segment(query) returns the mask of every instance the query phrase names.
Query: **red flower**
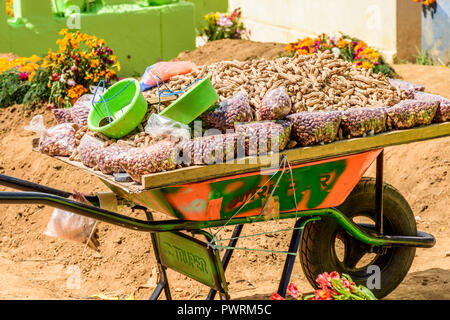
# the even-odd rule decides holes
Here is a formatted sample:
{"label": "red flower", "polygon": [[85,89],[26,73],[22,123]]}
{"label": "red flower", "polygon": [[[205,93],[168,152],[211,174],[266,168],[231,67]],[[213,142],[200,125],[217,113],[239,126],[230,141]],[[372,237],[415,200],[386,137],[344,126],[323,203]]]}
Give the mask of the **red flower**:
{"label": "red flower", "polygon": [[329,275],[331,279],[334,279],[339,280],[340,278],[340,276],[338,272],[334,271],[329,274]]}
{"label": "red flower", "polygon": [[315,290],[315,300],[333,300],[332,293],[326,286],[325,288],[321,289]]}
{"label": "red flower", "polygon": [[29,74],[26,72],[24,72],[20,74],[20,79],[21,81],[25,81],[29,79]]}
{"label": "red flower", "polygon": [[301,294],[297,287],[294,283],[290,283],[287,288],[288,293],[293,297],[293,298],[298,299]]}
{"label": "red flower", "polygon": [[285,298],[284,298],[277,293],[273,293],[271,296],[271,300],[285,300]]}
{"label": "red flower", "polygon": [[323,273],[318,275],[316,281],[322,289],[323,288],[330,288],[332,287],[330,279],[331,279],[329,274],[326,272]]}
{"label": "red flower", "polygon": [[56,73],[53,73],[51,76],[52,81],[59,81],[61,77],[60,74]]}

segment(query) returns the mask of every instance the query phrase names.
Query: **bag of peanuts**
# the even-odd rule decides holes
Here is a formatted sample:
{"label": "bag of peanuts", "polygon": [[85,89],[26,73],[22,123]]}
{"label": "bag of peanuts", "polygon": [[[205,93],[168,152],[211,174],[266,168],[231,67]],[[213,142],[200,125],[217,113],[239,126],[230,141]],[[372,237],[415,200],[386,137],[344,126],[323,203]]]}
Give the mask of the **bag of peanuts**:
{"label": "bag of peanuts", "polygon": [[285,149],[290,140],[292,126],[290,122],[285,120],[275,120],[271,121],[260,121],[248,123],[242,123],[236,124],[236,133],[245,137],[245,148],[247,156],[251,156],[264,155],[271,152],[276,153]]}
{"label": "bag of peanuts", "polygon": [[268,91],[265,95],[261,103],[256,110],[256,115],[258,120],[280,120],[286,117],[291,111],[292,107],[291,100],[284,86]]}
{"label": "bag of peanuts", "polygon": [[301,146],[305,146],[324,143],[330,143],[336,140],[339,131],[341,120],[341,111],[328,111],[326,112],[299,112],[288,116],[287,119],[293,124],[292,133],[293,137]]}
{"label": "bag of peanuts", "polygon": [[442,122],[450,121],[450,100],[441,96],[422,92],[418,91],[419,92],[415,92],[414,99],[416,100],[434,102],[438,102],[439,104],[438,108],[437,109],[434,121],[439,123]]}
{"label": "bag of peanuts", "polygon": [[99,149],[97,153],[96,152],[97,158],[97,165],[100,171],[105,174],[111,175],[114,173],[120,173],[124,171],[120,164],[120,159],[132,148],[128,146],[115,145],[111,145],[104,148]]}
{"label": "bag of peanuts", "polygon": [[177,167],[178,153],[178,149],[175,142],[167,140],[163,140],[144,148],[132,148],[120,158],[119,162],[121,167],[125,170],[136,183],[141,184],[142,176],[153,173],[164,171],[172,170]]}
{"label": "bag of peanuts", "polygon": [[93,168],[97,166],[98,162],[98,156],[99,152],[103,147],[104,143],[105,142],[101,140],[88,134],[84,134],[80,141],[78,148],[78,155],[82,163],[89,168]]}
{"label": "bag of peanuts", "polygon": [[53,109],[52,111],[55,118],[58,123],[76,123],[81,127],[87,125],[87,120],[90,112],[92,108],[92,102],[93,94],[85,94],[78,99],[72,108]]}
{"label": "bag of peanuts", "polygon": [[42,153],[52,156],[70,156],[76,148],[76,140],[75,138],[76,132],[79,128],[78,125],[71,123],[67,123],[59,124],[48,129],[45,128],[42,115],[37,115],[31,120],[30,125],[25,127],[25,130],[36,132],[39,136],[39,143],[38,150]]}
{"label": "bag of peanuts", "polygon": [[253,120],[253,116],[251,108],[249,104],[248,99],[247,93],[243,92],[238,92],[230,98],[221,102],[214,110],[205,112],[200,118],[206,123],[207,127],[214,128],[219,130],[223,133],[225,133],[227,129],[233,129],[236,122],[248,122]]}
{"label": "bag of peanuts", "polygon": [[386,110],[388,117],[387,123],[389,128],[400,129],[412,128],[412,127],[424,125],[429,125],[435,117],[439,102],[424,101],[414,100],[404,100],[399,103],[391,107],[386,108]]}
{"label": "bag of peanuts", "polygon": [[[201,137],[188,141],[183,141],[178,144],[179,154],[179,158],[178,163],[186,166],[208,164],[224,163],[235,159],[236,151],[236,147],[238,139],[238,135],[233,133],[226,134],[214,135]],[[242,152],[241,157],[245,156],[244,152]]]}
{"label": "bag of peanuts", "polygon": [[[98,250],[99,243],[98,239],[98,235],[96,227],[97,221],[93,219],[70,212],[55,208],[44,233],[45,235],[62,239],[84,243],[94,250]],[[85,204],[92,205],[80,192],[74,192],[75,197],[68,198]]]}
{"label": "bag of peanuts", "polygon": [[414,93],[418,91],[423,91],[425,90],[425,86],[420,84],[416,84],[408,81],[398,79],[394,79],[388,78],[390,84],[394,87],[404,91],[409,99],[413,99],[414,97]]}
{"label": "bag of peanuts", "polygon": [[342,111],[342,116],[341,127],[345,136],[349,138],[354,137],[359,137],[364,136],[368,134],[375,134],[380,133],[386,131],[386,122],[387,116],[386,111],[382,108],[378,108],[368,107],[366,108],[353,108]]}

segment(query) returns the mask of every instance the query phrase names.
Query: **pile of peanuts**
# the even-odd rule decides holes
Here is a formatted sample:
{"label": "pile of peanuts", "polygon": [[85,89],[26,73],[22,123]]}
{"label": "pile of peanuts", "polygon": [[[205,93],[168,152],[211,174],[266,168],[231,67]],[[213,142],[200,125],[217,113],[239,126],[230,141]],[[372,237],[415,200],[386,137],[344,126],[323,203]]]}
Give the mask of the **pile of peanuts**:
{"label": "pile of peanuts", "polygon": [[[221,101],[231,97],[234,93],[241,91],[247,92],[252,109],[258,109],[266,92],[285,85],[293,105],[292,113],[303,111],[320,111],[343,110],[358,107],[379,107],[392,106],[407,98],[406,94],[403,90],[393,87],[385,76],[380,73],[376,74],[369,70],[357,68],[354,64],[335,57],[329,50],[310,55],[302,55],[298,54],[293,57],[286,57],[270,60],[263,59],[247,61],[224,61],[201,67],[186,75],[179,75],[172,78],[168,84],[172,90],[181,90],[197,79],[211,73],[211,80],[220,97]],[[157,97],[157,89],[152,89],[145,95],[152,98]]]}

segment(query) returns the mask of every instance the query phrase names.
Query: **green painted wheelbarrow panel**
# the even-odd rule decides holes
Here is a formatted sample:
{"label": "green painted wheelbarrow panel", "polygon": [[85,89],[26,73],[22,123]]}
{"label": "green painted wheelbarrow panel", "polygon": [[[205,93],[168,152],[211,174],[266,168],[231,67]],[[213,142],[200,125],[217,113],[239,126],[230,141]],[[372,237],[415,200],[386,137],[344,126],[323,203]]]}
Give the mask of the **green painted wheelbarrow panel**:
{"label": "green painted wheelbarrow panel", "polygon": [[156,234],[161,263],[164,266],[172,269],[184,275],[210,287],[218,291],[227,290],[221,286],[222,284],[226,286],[226,282],[220,280],[224,278],[224,272],[217,252],[207,247],[207,244],[178,232],[164,232]]}

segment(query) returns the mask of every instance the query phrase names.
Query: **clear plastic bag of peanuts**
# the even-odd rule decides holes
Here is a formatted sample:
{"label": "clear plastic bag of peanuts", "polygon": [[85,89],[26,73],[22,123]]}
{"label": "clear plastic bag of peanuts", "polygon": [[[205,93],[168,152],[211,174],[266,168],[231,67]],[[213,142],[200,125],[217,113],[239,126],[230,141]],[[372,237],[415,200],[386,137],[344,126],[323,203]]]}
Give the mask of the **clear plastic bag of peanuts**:
{"label": "clear plastic bag of peanuts", "polygon": [[396,79],[388,78],[390,84],[394,87],[404,91],[406,94],[407,98],[411,99],[415,98],[414,97],[415,92],[423,91],[425,90],[425,86],[423,85],[399,79]]}
{"label": "clear plastic bag of peanuts", "polygon": [[251,156],[264,155],[271,152],[275,153],[285,149],[290,140],[292,126],[290,122],[285,120],[275,120],[271,121],[258,121],[246,123],[240,123],[236,124],[236,133],[241,137],[242,135],[245,139],[245,150],[247,156]]}
{"label": "clear plastic bag of peanuts", "polygon": [[418,91],[419,92],[415,92],[414,99],[416,100],[432,102],[437,102],[439,103],[434,120],[434,121],[439,123],[441,122],[445,122],[450,121],[450,99],[437,95],[427,93]]}
{"label": "clear plastic bag of peanuts", "polygon": [[92,102],[93,94],[85,94],[78,99],[75,103],[72,108],[67,108],[53,109],[52,111],[55,118],[58,123],[76,123],[81,127],[87,125],[87,120],[90,112],[92,108]]}
{"label": "clear plastic bag of peanuts", "polygon": [[[98,250],[99,245],[97,229],[96,227],[97,221],[93,219],[86,217],[67,211],[61,209],[55,208],[44,232],[45,235],[58,238],[87,244],[91,249]],[[92,205],[80,192],[74,192],[74,197],[68,198],[84,204]]]}
{"label": "clear plastic bag of peanuts", "polygon": [[147,147],[139,148],[132,148],[124,155],[119,160],[120,165],[136,183],[141,184],[142,176],[153,173],[164,171],[172,170],[177,167],[178,153],[177,143],[170,140],[162,140]]}
{"label": "clear plastic bag of peanuts", "polygon": [[344,136],[351,138],[352,137],[359,137],[364,136],[368,134],[377,134],[386,131],[386,125],[387,115],[385,109],[381,108],[368,107],[366,108],[352,108],[342,111],[342,116],[341,127],[343,131]]}
{"label": "clear plastic bag of peanuts", "polygon": [[96,152],[97,158],[97,165],[99,169],[102,173],[110,175],[114,173],[120,173],[125,172],[120,163],[120,159],[132,148],[128,146],[115,145],[111,145],[104,148],[99,149],[97,153]]}
{"label": "clear plastic bag of peanuts", "polygon": [[292,106],[291,100],[284,86],[268,91],[265,95],[261,103],[256,110],[257,120],[279,120],[283,119],[291,112]]}
{"label": "clear plastic bag of peanuts", "polygon": [[398,129],[404,129],[411,128],[416,126],[429,125],[433,120],[436,114],[439,103],[440,102],[434,101],[405,100],[391,107],[385,108],[388,116],[387,122],[389,128]]}
{"label": "clear plastic bag of peanuts", "polygon": [[253,121],[253,114],[250,105],[249,105],[247,93],[243,92],[238,92],[228,99],[223,101],[217,106],[212,110],[206,112],[201,116],[201,120],[205,122],[207,127],[217,129],[221,131],[222,133],[226,133],[226,130],[234,128],[235,123],[242,122],[246,122]]}
{"label": "clear plastic bag of peanuts", "polygon": [[59,124],[48,129],[45,128],[44,121],[42,115],[37,115],[31,120],[30,125],[25,127],[25,130],[36,132],[39,136],[39,143],[38,150],[42,153],[52,156],[70,156],[76,148],[76,137],[75,139],[76,132],[79,128],[78,125],[71,123],[67,123]]}
{"label": "clear plastic bag of peanuts", "polygon": [[84,165],[90,168],[96,167],[98,163],[98,155],[99,151],[103,148],[104,142],[102,140],[92,136],[86,133],[81,139],[78,148],[78,154],[81,161]]}
{"label": "clear plastic bag of peanuts", "polygon": [[331,142],[335,141],[338,135],[341,121],[341,111],[328,111],[326,112],[299,112],[288,116],[287,118],[292,124],[292,136],[301,146],[305,146],[317,144],[331,143]]}
{"label": "clear plastic bag of peanuts", "polygon": [[193,165],[212,164],[225,163],[229,161],[235,160],[237,139],[238,135],[234,133],[229,133],[227,134],[222,134],[200,137],[187,141],[183,141],[178,144],[179,154],[178,163],[187,166]]}

